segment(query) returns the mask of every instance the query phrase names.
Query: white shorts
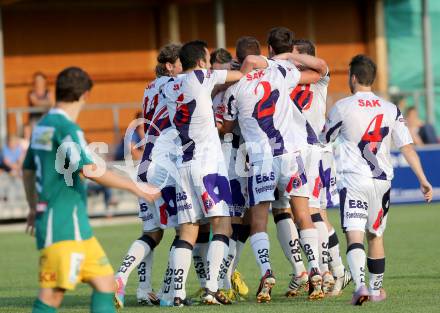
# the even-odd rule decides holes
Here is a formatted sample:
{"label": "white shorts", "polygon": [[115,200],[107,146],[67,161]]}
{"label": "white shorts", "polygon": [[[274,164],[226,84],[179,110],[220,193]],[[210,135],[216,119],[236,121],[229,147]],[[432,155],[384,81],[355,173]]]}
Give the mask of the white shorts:
{"label": "white shorts", "polygon": [[245,212],[249,205],[248,189],[247,184],[247,178],[249,174],[246,164],[246,154],[241,150],[232,147],[231,156],[232,162],[229,162],[228,174],[232,195],[232,202],[230,206],[230,213],[231,217],[244,217]]}
{"label": "white shorts", "polygon": [[324,195],[325,191],[323,181],[321,175],[320,176],[322,165],[322,148],[318,146],[311,146],[313,145],[307,147],[304,151],[303,155],[303,159],[305,164],[305,170],[306,170],[309,189],[309,208],[321,208],[321,199]]}
{"label": "white shorts", "polygon": [[139,177],[140,180],[145,181],[161,188],[161,197],[153,203],[149,203],[143,199],[139,199],[139,203],[140,207],[139,212],[139,216],[143,222],[143,228],[144,232],[149,232],[161,229],[173,228],[177,227],[177,211],[176,188],[176,180],[179,180],[178,175],[170,175],[170,171],[156,163],[150,163],[146,175]]}
{"label": "white shorts", "polygon": [[303,162],[300,153],[285,154],[271,159],[262,160],[252,163],[250,169],[251,175],[248,179],[249,205],[252,206],[267,201],[272,202],[273,208],[285,208],[286,202],[288,207],[290,207],[289,203],[290,197],[294,196],[309,197],[309,193],[306,175]]}
{"label": "white shorts", "polygon": [[179,168],[180,180],[182,181],[177,186],[177,206],[178,224],[195,223],[205,218],[224,216],[230,216],[229,206],[232,202],[232,197],[230,185],[227,173],[226,167],[222,161],[208,162],[201,166],[195,162],[190,161],[189,163]]}
{"label": "white shorts", "polygon": [[363,231],[368,230],[369,232],[378,236],[382,236],[386,226],[390,201],[391,181],[375,179],[355,174],[344,174],[341,179],[340,186],[343,187],[339,190],[340,196],[340,206],[341,224],[344,231]]}
{"label": "white shorts", "polygon": [[320,197],[320,208],[323,209],[337,207],[339,204],[339,195],[337,185],[337,178],[336,163],[334,157],[333,151],[326,148],[322,150],[320,166],[319,172],[320,170],[321,181],[323,186],[323,190]]}

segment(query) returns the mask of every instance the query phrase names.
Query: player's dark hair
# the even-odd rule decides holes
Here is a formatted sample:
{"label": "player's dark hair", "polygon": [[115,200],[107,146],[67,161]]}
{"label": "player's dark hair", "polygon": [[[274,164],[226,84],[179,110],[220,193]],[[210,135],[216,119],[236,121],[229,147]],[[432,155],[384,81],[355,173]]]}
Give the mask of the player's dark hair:
{"label": "player's dark hair", "polygon": [[313,56],[317,55],[316,54],[316,50],[314,45],[310,40],[306,39],[297,39],[295,40],[294,41],[294,46],[296,49],[300,54],[305,54]]}
{"label": "player's dark hair", "polygon": [[80,98],[85,92],[90,91],[93,85],[93,82],[87,72],[78,67],[68,67],[59,73],[56,79],[56,89],[55,93],[56,97],[56,101],[69,102],[73,102],[79,100]]}
{"label": "player's dark hair", "polygon": [[261,53],[260,44],[258,40],[254,37],[248,36],[243,36],[238,39],[236,43],[236,53],[237,59],[239,63],[242,63],[247,56],[250,55],[260,55]]}
{"label": "player's dark hair", "polygon": [[267,42],[268,45],[271,46],[275,54],[279,54],[288,52],[292,52],[293,48],[294,40],[294,33],[289,29],[285,27],[275,27],[270,30],[268,35]]}
{"label": "player's dark hair", "polygon": [[205,47],[207,50],[207,42],[199,40],[194,40],[196,41],[191,41],[184,44],[181,49],[179,53],[179,57],[182,64],[183,71],[188,70],[197,66],[197,62],[205,59]]}
{"label": "player's dark hair", "polygon": [[349,66],[350,70],[350,78],[353,74],[358,82],[358,83],[364,86],[371,86],[375,80],[376,74],[376,65],[368,56],[359,54],[353,57],[351,61]]}
{"label": "player's dark hair", "polygon": [[230,52],[223,48],[219,48],[215,50],[210,54],[210,61],[211,65],[215,63],[225,64],[231,62],[232,60],[232,56]]}
{"label": "player's dark hair", "polygon": [[181,45],[171,43],[161,48],[157,57],[157,64],[155,69],[156,77],[167,76],[171,75],[170,74],[166,67],[166,63],[169,63],[174,64],[177,60],[179,57],[179,52],[181,48]]}

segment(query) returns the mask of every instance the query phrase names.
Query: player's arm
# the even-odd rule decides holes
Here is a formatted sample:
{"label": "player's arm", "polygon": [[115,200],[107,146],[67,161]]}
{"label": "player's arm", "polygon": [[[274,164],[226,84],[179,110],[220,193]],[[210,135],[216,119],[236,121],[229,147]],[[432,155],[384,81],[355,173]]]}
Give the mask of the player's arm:
{"label": "player's arm", "polygon": [[232,133],[233,130],[235,126],[235,122],[237,121],[225,120],[224,119],[223,123],[218,123],[217,125],[220,135],[223,135],[228,133]]}
{"label": "player's arm", "polygon": [[238,81],[239,80],[243,77],[243,73],[241,71],[233,70],[227,70],[227,73],[225,83],[234,82]]}
{"label": "player's arm", "polygon": [[319,137],[320,141],[321,142],[325,144],[335,141],[338,136],[341,129],[343,125],[343,122],[337,105],[335,105],[330,111],[323,130]]}
{"label": "player's arm", "polygon": [[34,234],[34,226],[36,211],[36,207],[38,199],[37,193],[35,185],[36,181],[36,171],[28,169],[23,169],[23,183],[27,202],[30,208],[27,219],[26,232],[32,235]]}
{"label": "player's arm", "polygon": [[326,62],[322,59],[309,55],[305,54],[291,53],[284,53],[274,57],[274,59],[287,60],[294,64],[301,69],[301,77],[299,83],[302,84],[307,84],[314,83],[318,82],[321,77],[328,75],[328,67]]}
{"label": "player's arm", "polygon": [[399,109],[396,106],[396,118],[392,130],[391,134],[392,140],[395,146],[400,149],[401,152],[415,174],[419,181],[421,190],[424,195],[426,201],[429,202],[432,200],[432,187],[427,179],[425,175],[419,158],[413,146],[413,140],[404,118]]}
{"label": "player's arm", "polygon": [[401,147],[400,150],[406,160],[419,181],[421,190],[424,195],[425,201],[431,202],[433,194],[432,186],[427,179],[424,172],[419,158],[412,144],[408,144]]}
{"label": "player's arm", "polygon": [[[128,191],[150,202],[152,202],[157,199],[160,195],[160,190],[154,186],[149,184],[143,183],[136,183],[128,178],[122,176],[110,170],[104,169],[99,169],[97,164],[93,163],[91,164],[83,165],[82,171],[83,175],[93,181],[106,187],[120,189]],[[94,174],[99,172],[104,174],[98,175]]]}
{"label": "player's arm", "polygon": [[241,65],[240,71],[245,75],[253,70],[258,69],[267,68],[268,64],[267,59],[261,56],[253,55],[248,55],[243,62],[242,67]]}

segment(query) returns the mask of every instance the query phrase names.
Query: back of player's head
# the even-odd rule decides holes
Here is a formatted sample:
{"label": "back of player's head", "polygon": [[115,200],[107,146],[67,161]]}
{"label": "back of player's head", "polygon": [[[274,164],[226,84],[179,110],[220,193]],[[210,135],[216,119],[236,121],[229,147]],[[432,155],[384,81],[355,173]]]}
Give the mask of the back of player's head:
{"label": "back of player's head", "polygon": [[294,41],[294,48],[297,52],[301,54],[305,54],[313,56],[317,55],[316,54],[316,50],[314,45],[310,40],[306,39],[297,39],[295,40]]}
{"label": "back of player's head", "polygon": [[376,74],[376,64],[367,56],[359,54],[353,57],[350,63],[349,68],[350,77],[355,76],[356,80],[360,85],[367,86],[371,86],[375,80]]}
{"label": "back of player's head", "polygon": [[236,43],[236,53],[237,59],[239,63],[242,63],[247,56],[250,55],[260,55],[261,53],[260,44],[258,40],[254,37],[250,36],[243,36],[238,39]]}
{"label": "back of player's head", "polygon": [[59,73],[56,79],[56,101],[65,102],[74,102],[79,100],[82,95],[88,91],[90,91],[93,85],[93,82],[87,72],[78,67],[68,67]]}
{"label": "back of player's head", "polygon": [[210,62],[212,66],[214,63],[218,63],[223,64],[230,63],[232,60],[232,56],[230,52],[223,48],[219,48],[210,53]]}
{"label": "back of player's head", "polygon": [[194,40],[196,41],[191,41],[184,44],[181,49],[179,53],[179,57],[182,64],[182,67],[184,71],[195,68],[200,60],[208,61],[210,60],[206,60],[206,56],[207,42],[199,40]]}
{"label": "back of player's head", "polygon": [[287,52],[292,52],[293,48],[294,38],[294,33],[289,29],[285,27],[275,27],[270,30],[268,34],[267,43],[272,49],[275,55]]}
{"label": "back of player's head", "polygon": [[179,53],[181,48],[181,45],[171,43],[161,48],[157,57],[157,63],[158,63],[155,70],[157,78],[158,77],[164,76],[168,76],[170,75],[169,70],[168,70],[166,65],[167,63],[174,64],[176,64],[175,63],[179,57]]}

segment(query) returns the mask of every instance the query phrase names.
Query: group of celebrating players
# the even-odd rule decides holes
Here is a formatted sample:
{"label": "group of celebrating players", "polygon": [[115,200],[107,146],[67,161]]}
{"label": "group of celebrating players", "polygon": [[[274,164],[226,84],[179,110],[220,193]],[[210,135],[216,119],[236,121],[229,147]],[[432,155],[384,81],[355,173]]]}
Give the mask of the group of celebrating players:
{"label": "group of celebrating players", "polygon": [[[353,95],[339,101],[326,113],[326,98],[330,75],[326,62],[315,56],[315,46],[308,40],[295,40],[292,31],[282,26],[269,30],[267,42],[270,56],[262,56],[257,38],[247,36],[237,39],[235,60],[226,49],[217,49],[210,54],[205,42],[196,40],[180,45],[170,44],[163,47],[157,58],[156,79],[145,88],[143,103],[145,144],[136,184],[107,171],[96,176],[97,167],[85,145],[82,133],[77,126],[66,130],[76,119],[80,109],[92,85],[83,78],[88,75],[75,67],[61,72],[57,80],[57,106],[37,124],[25,164],[25,185],[31,210],[28,222],[31,229],[36,222],[37,240],[42,255],[40,265],[40,293],[32,312],[53,312],[61,303],[65,290],[73,289],[78,280],[88,282],[93,286],[92,312],[113,312],[109,304],[109,295],[117,282],[114,300],[117,308],[122,308],[129,274],[136,268],[139,276],[138,303],[168,306],[184,306],[193,304],[186,292],[186,283],[192,260],[200,283],[198,295],[201,303],[227,305],[246,297],[249,291],[236,267],[248,238],[262,277],[256,293],[257,302],[270,302],[272,289],[276,282],[271,265],[269,240],[267,229],[269,213],[273,214],[279,243],[294,273],[284,295],[291,298],[306,290],[310,301],[339,295],[352,279],[356,285],[351,304],[360,305],[366,301],[383,301],[387,297],[382,285],[385,268],[383,237],[388,214],[390,189],[393,172],[390,156],[391,144],[400,149],[419,179],[426,201],[432,200],[432,189],[424,174],[403,117],[397,107],[371,92],[377,68],[367,56],[357,55],[350,61],[349,85]],[[132,243],[115,277],[99,244],[93,236],[84,213],[85,197],[70,200],[71,206],[54,199],[65,191],[64,198],[82,186],[79,173],[104,185],[129,190],[139,196],[139,216],[143,221],[143,235]],[[154,249],[161,241],[164,229],[175,228],[176,236],[169,251],[168,264],[160,290],[156,295],[151,285],[151,278]],[[341,210],[341,226],[346,234],[348,271],[342,263],[337,236],[325,210],[339,203]],[[70,186],[65,178],[58,194],[53,195],[54,182],[61,179],[55,148],[61,149],[70,163],[78,163]],[[50,174],[40,169],[43,157],[56,165]],[[83,246],[68,246],[64,240],[83,241]],[[338,160],[335,167],[334,140],[338,142]],[[77,96],[67,97],[69,89],[76,85]],[[63,230],[54,227],[57,219],[59,223],[68,221]],[[367,258],[363,244],[365,233],[369,246]],[[369,272],[369,284],[366,288],[365,262]],[[54,176],[51,183],[45,176]],[[69,141],[75,145],[64,146]]]}
{"label": "group of celebrating players", "polygon": [[[338,296],[352,278],[350,272],[345,270],[340,254],[337,235],[327,217],[326,210],[337,202],[336,175],[331,142],[341,133],[349,132],[340,145],[342,162],[353,161],[342,165],[341,172],[347,174],[340,188],[343,209],[341,213],[344,230],[355,233],[349,240],[348,261],[356,286],[352,304],[362,304],[365,300],[380,301],[386,298],[382,285],[385,255],[370,254],[368,260],[370,279],[369,289],[365,288],[363,232],[366,228],[373,237],[380,238],[386,225],[392,170],[387,153],[392,139],[398,148],[411,144],[412,140],[397,107],[371,93],[376,67],[369,58],[361,55],[354,57],[350,65],[350,86],[355,96],[340,101],[330,113],[326,124],[326,98],[330,75],[326,62],[316,57],[314,44],[307,40],[295,40],[292,31],[283,27],[270,29],[268,37],[269,58],[262,56],[259,42],[253,37],[240,37],[236,45],[236,60],[226,49],[217,49],[210,54],[204,41],[191,41],[182,46],[171,44],[163,47],[158,56],[157,77],[145,90],[143,104],[146,144],[139,170],[139,180],[161,187],[161,197],[152,204],[140,199],[140,216],[143,221],[143,235],[131,245],[116,276],[117,288],[115,300],[117,306],[122,308],[128,276],[135,267],[139,267],[140,279],[137,295],[139,303],[182,306],[191,304],[185,288],[192,257],[200,285],[199,296],[203,304],[230,304],[249,292],[237,268],[243,247],[248,238],[261,272],[261,278],[256,295],[257,302],[269,302],[276,281],[271,267],[267,220],[271,208],[277,230],[277,237],[287,259],[291,263],[293,274],[285,295],[292,298],[305,289],[310,300],[321,299],[324,295]],[[176,236],[172,244],[162,288],[157,295],[153,293],[150,280],[154,250],[166,228],[176,228]],[[301,249],[306,257],[303,262]]]}

